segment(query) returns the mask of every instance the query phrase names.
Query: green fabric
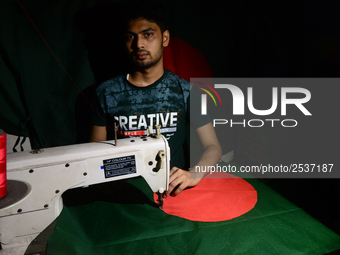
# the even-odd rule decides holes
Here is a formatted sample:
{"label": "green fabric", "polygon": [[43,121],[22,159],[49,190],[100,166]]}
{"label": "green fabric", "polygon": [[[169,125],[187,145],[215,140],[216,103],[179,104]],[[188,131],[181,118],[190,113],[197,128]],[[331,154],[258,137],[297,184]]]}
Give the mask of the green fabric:
{"label": "green fabric", "polygon": [[[233,220],[212,223],[194,222],[174,216],[168,215],[150,203],[153,195],[143,178],[129,179],[127,184],[132,184],[146,194],[147,198],[143,203],[130,203],[126,201],[118,203],[99,201],[84,205],[69,207],[65,206],[57,222],[55,230],[48,243],[47,250],[47,255],[68,254],[73,255],[80,254],[85,255],[104,254],[215,254],[323,254],[340,249],[340,236],[335,233],[271,189],[263,183],[256,179],[247,179],[258,192],[258,202],[251,211]],[[138,196],[134,189],[130,194],[124,195]]]}

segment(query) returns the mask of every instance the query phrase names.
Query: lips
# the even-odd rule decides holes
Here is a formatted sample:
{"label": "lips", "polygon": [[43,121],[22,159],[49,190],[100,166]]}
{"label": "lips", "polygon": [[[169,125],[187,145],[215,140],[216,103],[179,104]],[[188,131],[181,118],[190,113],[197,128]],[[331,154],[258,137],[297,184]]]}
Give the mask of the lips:
{"label": "lips", "polygon": [[138,52],[133,55],[137,58],[136,59],[142,60],[146,58],[148,57],[146,56],[150,55],[146,52]]}
{"label": "lips", "polygon": [[136,55],[137,59],[141,59],[140,60],[144,59],[149,55],[145,54],[138,55],[140,54]]}

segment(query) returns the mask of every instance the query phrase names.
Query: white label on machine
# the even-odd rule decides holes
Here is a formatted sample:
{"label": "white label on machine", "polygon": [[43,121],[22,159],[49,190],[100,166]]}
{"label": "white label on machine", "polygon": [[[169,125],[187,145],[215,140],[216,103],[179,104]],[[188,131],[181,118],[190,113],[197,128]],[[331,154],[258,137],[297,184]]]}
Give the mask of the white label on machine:
{"label": "white label on machine", "polygon": [[111,159],[103,160],[103,167],[105,175],[105,178],[109,178],[117,176],[131,174],[136,173],[136,168],[135,155],[131,155],[133,156],[127,156],[116,158]]}

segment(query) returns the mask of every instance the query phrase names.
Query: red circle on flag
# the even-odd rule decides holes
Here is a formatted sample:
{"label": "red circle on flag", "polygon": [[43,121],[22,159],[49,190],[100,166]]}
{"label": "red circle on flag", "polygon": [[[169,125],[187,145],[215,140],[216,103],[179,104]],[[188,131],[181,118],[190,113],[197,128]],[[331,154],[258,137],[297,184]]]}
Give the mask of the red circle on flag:
{"label": "red circle on flag", "polygon": [[[255,205],[257,201],[257,193],[251,184],[239,177],[226,173],[212,173],[202,179],[200,183],[195,187],[183,191],[175,197],[170,196],[164,199],[164,212],[170,215],[174,215],[182,218],[194,221],[213,222],[229,220],[240,216],[251,210]],[[154,193],[154,199],[157,204],[158,196]]]}

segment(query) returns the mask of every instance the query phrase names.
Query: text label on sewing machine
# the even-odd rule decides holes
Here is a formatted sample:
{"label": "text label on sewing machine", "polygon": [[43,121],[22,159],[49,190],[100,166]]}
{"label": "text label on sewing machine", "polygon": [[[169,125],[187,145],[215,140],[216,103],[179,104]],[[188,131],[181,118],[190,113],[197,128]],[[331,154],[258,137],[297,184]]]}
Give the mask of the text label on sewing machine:
{"label": "text label on sewing machine", "polygon": [[105,177],[105,178],[109,178],[124,175],[136,173],[136,166],[135,157],[133,154],[132,156],[128,156],[116,158],[111,159],[103,160],[103,166]]}

